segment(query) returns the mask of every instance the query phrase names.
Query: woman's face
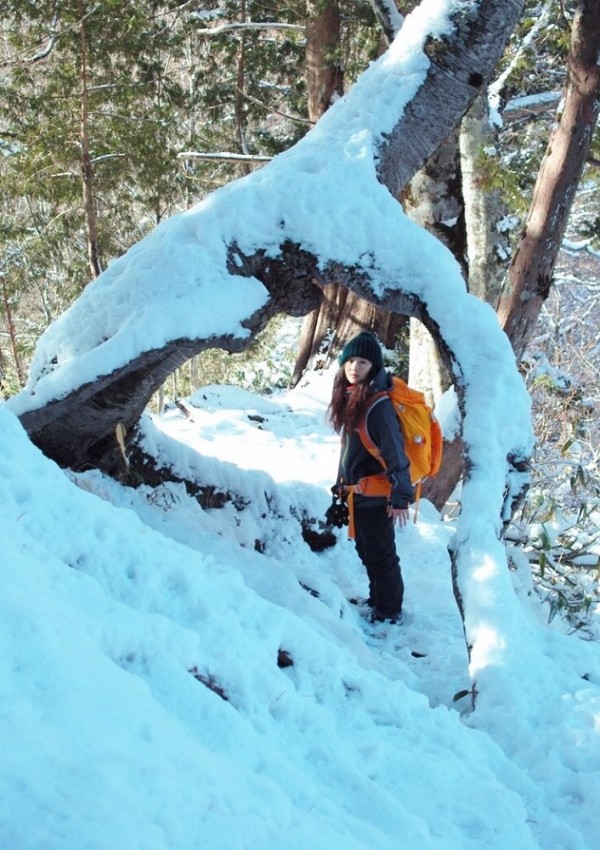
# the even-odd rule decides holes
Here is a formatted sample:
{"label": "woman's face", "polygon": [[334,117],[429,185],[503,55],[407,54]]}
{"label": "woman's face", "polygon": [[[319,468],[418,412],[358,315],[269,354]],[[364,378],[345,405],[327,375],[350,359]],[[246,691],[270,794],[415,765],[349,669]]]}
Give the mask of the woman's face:
{"label": "woman's face", "polygon": [[364,358],[358,357],[350,357],[344,364],[344,370],[345,376],[349,383],[353,385],[361,383],[365,381],[372,367],[372,362]]}

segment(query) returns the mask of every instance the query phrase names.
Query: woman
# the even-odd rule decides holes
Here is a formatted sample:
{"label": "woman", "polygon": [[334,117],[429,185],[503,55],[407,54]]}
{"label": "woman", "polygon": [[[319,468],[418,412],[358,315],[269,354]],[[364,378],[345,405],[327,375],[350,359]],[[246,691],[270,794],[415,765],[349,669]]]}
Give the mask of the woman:
{"label": "woman", "polygon": [[[342,435],[338,485],[351,493],[356,551],[367,571],[370,593],[368,602],[372,609],[370,619],[374,622],[401,622],[404,587],[395,541],[395,523],[405,527],[409,518],[408,508],[414,496],[409,473],[409,466],[397,417],[390,400],[386,397],[369,409],[369,401],[373,395],[389,388],[391,380],[383,367],[382,351],[374,335],[364,331],[348,342],[339,357],[340,370],[335,378],[329,412],[330,420],[336,432]],[[385,464],[385,477],[381,463],[364,447],[358,432],[359,425],[365,416],[370,436],[380,451]],[[362,488],[358,481],[374,475],[384,486],[378,488],[379,495],[364,495],[359,492]]]}

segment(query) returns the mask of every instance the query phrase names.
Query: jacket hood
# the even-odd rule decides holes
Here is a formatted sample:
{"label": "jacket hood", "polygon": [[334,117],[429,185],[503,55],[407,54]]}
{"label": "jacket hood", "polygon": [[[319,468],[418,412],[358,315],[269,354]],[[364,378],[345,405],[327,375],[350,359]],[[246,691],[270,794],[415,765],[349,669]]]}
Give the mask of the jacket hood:
{"label": "jacket hood", "polygon": [[391,378],[384,367],[382,367],[369,382],[369,395],[390,389],[391,384]]}

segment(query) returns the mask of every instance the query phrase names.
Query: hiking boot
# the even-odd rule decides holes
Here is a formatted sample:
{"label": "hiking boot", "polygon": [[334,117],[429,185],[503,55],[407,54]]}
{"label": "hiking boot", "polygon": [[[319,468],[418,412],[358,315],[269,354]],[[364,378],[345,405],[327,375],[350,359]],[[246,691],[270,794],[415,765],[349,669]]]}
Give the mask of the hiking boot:
{"label": "hiking boot", "polygon": [[379,623],[386,623],[392,625],[401,625],[403,622],[402,610],[392,615],[387,615],[375,608],[374,608],[370,614],[369,621],[374,624]]}

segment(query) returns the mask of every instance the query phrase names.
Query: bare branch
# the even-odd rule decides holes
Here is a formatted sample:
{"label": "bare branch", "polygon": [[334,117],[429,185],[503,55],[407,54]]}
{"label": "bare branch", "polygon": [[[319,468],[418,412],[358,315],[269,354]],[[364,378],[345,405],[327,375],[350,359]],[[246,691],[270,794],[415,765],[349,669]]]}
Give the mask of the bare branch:
{"label": "bare branch", "polygon": [[309,119],[305,119],[298,116],[294,116],[276,109],[266,104],[262,101],[237,88],[235,89],[247,100],[263,108],[273,114],[279,115],[280,116],[287,120],[306,125],[313,126],[315,122]]}
{"label": "bare branch", "polygon": [[194,160],[227,161],[232,162],[259,163],[268,162],[273,158],[266,155],[255,155],[241,154],[226,152],[213,153],[209,152],[186,151],[178,153],[177,159]]}
{"label": "bare branch", "polygon": [[254,30],[289,30],[305,33],[305,26],[278,22],[251,22],[227,23],[213,27],[205,28],[196,30],[195,34],[212,36],[235,31]]}
{"label": "bare branch", "polygon": [[31,57],[29,60],[30,63],[34,63],[42,60],[48,57],[52,51],[56,43],[57,38],[55,33],[53,33],[48,40],[46,46]]}
{"label": "bare branch", "polygon": [[514,98],[507,103],[502,112],[502,119],[505,121],[514,121],[534,117],[548,111],[556,111],[562,97],[562,92],[545,92],[538,94],[529,96]]}
{"label": "bare branch", "polygon": [[553,4],[552,0],[548,0],[538,17],[536,22],[527,35],[522,41],[512,60],[499,77],[488,86],[488,97],[492,108],[498,109],[500,96],[500,92],[508,78],[522,57],[524,52],[528,49],[537,35],[546,24]]}

